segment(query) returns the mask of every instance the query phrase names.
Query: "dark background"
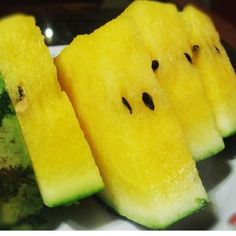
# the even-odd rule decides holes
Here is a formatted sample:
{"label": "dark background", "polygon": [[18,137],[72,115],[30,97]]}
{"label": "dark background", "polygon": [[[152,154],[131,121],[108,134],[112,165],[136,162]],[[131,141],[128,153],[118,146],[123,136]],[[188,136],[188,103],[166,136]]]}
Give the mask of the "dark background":
{"label": "dark background", "polygon": [[[78,34],[88,33],[99,26],[118,15],[132,0],[93,0],[89,1],[81,0],[0,0],[0,17],[11,13],[20,12],[33,14],[36,18],[37,22],[44,34],[47,28],[53,29],[53,37],[46,40],[47,45],[67,44]],[[200,0],[196,1],[186,0],[173,0],[167,2],[174,2],[181,7],[190,2],[199,6],[210,14],[215,22],[223,40],[227,42],[232,48],[236,49],[236,0]]]}
{"label": "dark background", "polygon": [[[33,14],[36,18],[37,23],[44,34],[46,29],[53,30],[53,35],[50,39],[45,38],[48,45],[68,44],[78,34],[88,33],[121,13],[126,6],[133,1],[129,0],[95,0],[93,1],[77,0],[8,0],[0,0],[0,16],[4,16],[11,13],[20,12]],[[204,9],[213,19],[221,36],[232,63],[236,70],[236,53],[232,48],[236,49],[236,0],[202,0],[196,1],[192,0],[173,0],[180,8],[190,2]],[[85,228],[93,229],[102,224],[108,224],[114,217],[111,213],[108,217],[105,211],[99,204],[95,204],[94,199],[89,198],[84,200],[79,206],[74,206],[57,208],[51,209],[47,218],[53,221],[50,229],[56,229],[63,219],[69,219],[68,222],[72,222],[70,227],[74,228],[73,221],[78,222]],[[236,136],[225,140],[227,148],[223,155],[228,156],[226,160],[220,156],[198,163],[199,172],[203,181],[206,185],[207,190],[211,189],[226,178],[230,172],[230,167],[227,161],[235,156],[235,150]],[[209,204],[206,210],[187,218],[179,223],[169,229],[209,229],[218,220],[214,213],[214,206]],[[90,213],[93,213],[93,220],[91,221]],[[63,215],[60,213],[63,209]]]}

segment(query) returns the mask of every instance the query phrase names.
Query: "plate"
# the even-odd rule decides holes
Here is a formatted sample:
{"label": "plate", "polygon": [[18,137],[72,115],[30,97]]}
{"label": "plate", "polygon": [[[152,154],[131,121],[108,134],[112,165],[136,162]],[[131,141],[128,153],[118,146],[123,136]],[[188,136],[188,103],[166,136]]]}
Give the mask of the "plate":
{"label": "plate", "polygon": [[[233,226],[229,222],[230,217],[236,212],[236,135],[229,138],[225,139],[225,143],[226,147],[224,151],[213,157],[204,161],[197,163],[197,167],[201,178],[204,185],[209,194],[210,202],[207,207],[203,210],[190,216],[170,227],[170,229],[175,230],[179,229],[186,230],[200,229],[221,230],[232,230]],[[92,197],[81,200],[79,204],[66,207],[61,207],[50,210],[46,217],[50,228],[61,230],[139,230],[144,228],[126,219],[116,215],[108,210],[96,197]],[[62,50],[64,46],[54,46],[49,48],[51,53],[54,57]],[[226,45],[226,49],[233,60],[236,54],[230,47]]]}

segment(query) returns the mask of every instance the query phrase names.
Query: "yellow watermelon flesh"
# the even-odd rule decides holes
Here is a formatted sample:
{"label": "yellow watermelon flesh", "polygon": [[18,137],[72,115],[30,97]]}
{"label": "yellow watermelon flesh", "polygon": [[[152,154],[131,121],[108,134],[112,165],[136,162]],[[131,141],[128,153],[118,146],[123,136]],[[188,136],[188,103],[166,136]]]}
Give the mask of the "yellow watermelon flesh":
{"label": "yellow watermelon flesh", "polygon": [[1,20],[0,25],[0,72],[5,82],[8,94],[9,94],[15,109],[29,153],[37,180],[44,203],[50,207],[63,204],[68,204],[79,199],[97,192],[103,189],[103,183],[96,166],[89,147],[85,139],[72,106],[66,94],[62,92],[57,79],[56,69],[39,29],[35,26],[35,22],[32,17],[23,15],[14,15]]}
{"label": "yellow watermelon flesh", "polygon": [[105,184],[105,190],[99,195],[102,200],[119,214],[144,226],[156,229],[163,228],[201,208],[208,201],[207,195],[199,178],[193,159],[186,143],[181,129],[177,120],[170,110],[169,104],[154,75],[151,66],[152,58],[145,46],[133,20],[128,17],[113,20],[91,34],[76,37],[70,45],[63,50],[55,60],[61,85],[67,93],[71,100],[91,148]]}
{"label": "yellow watermelon flesh", "polygon": [[163,89],[167,94],[173,111],[177,116],[184,134],[193,156],[196,161],[202,160],[219,152],[225,147],[220,133],[217,128],[213,112],[209,102],[206,97],[199,73],[193,64],[192,59],[192,46],[188,39],[188,35],[185,29],[184,25],[174,4],[169,4],[151,1],[134,1],[121,15],[127,15],[132,17],[135,21],[143,38],[145,43],[151,54],[153,62],[158,61],[158,68],[153,64],[153,69],[157,79]]}
{"label": "yellow watermelon flesh", "polygon": [[236,132],[236,76],[225,50],[220,41],[220,37],[211,19],[204,13],[195,7],[189,5],[184,8],[183,12],[180,13],[189,35],[191,45],[199,47],[197,51],[193,52],[193,65],[198,69],[201,74],[202,82],[203,82],[206,94],[212,106],[216,119],[218,128],[220,131],[223,137],[227,137]]}

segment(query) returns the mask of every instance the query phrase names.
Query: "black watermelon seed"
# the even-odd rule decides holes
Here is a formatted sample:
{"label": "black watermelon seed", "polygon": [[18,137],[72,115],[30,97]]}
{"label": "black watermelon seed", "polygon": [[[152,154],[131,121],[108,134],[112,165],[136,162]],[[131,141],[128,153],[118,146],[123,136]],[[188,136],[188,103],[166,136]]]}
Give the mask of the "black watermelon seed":
{"label": "black watermelon seed", "polygon": [[18,91],[19,99],[17,100],[22,101],[24,97],[24,92],[22,87],[20,86],[18,86]]}
{"label": "black watermelon seed", "polygon": [[151,94],[150,96],[147,92],[144,92],[142,95],[142,99],[144,103],[149,109],[154,110],[155,108],[152,97],[151,98]]}
{"label": "black watermelon seed", "polygon": [[184,53],[184,54],[189,62],[190,63],[192,64],[192,60],[190,55],[188,53]]}
{"label": "black watermelon seed", "polygon": [[158,69],[159,65],[159,64],[158,60],[154,60],[153,59],[152,64],[151,66],[153,71],[156,71]]}
{"label": "black watermelon seed", "polygon": [[192,52],[194,53],[198,53],[200,49],[200,46],[198,45],[194,45],[192,48]]}
{"label": "black watermelon seed", "polygon": [[122,97],[122,103],[126,106],[130,113],[131,115],[132,113],[132,108],[129,103],[125,97]]}
{"label": "black watermelon seed", "polygon": [[216,46],[214,46],[218,54],[219,53],[220,55],[220,49]]}

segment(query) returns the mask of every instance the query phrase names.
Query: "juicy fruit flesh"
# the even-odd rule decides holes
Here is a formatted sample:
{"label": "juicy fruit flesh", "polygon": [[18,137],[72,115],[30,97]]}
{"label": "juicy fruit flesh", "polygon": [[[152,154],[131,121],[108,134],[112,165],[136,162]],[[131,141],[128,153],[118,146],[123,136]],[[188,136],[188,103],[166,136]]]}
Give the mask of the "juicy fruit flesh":
{"label": "juicy fruit flesh", "polygon": [[[51,206],[66,204],[99,191],[103,188],[103,184],[97,168],[92,157],[90,149],[84,137],[70,102],[65,93],[61,91],[57,80],[55,67],[38,28],[36,26],[33,18],[22,15],[17,15],[5,19],[0,22],[0,32],[2,36],[0,40],[0,69],[6,84],[7,89],[16,110],[20,125],[26,142],[42,196],[45,204]],[[21,42],[20,45],[15,42]]]}
{"label": "juicy fruit flesh", "polygon": [[0,224],[0,229],[10,228],[14,225],[24,220],[31,218],[36,218],[43,207],[42,199],[38,190],[37,186],[26,147],[22,134],[13,106],[6,90],[2,76],[0,74],[0,152]]}
{"label": "juicy fruit flesh", "polygon": [[192,45],[189,43],[188,36],[176,7],[172,4],[166,4],[149,1],[135,1],[124,11],[123,15],[129,15],[134,19],[152,56],[152,58],[158,60],[159,64],[158,69],[155,70],[156,78],[167,94],[172,106],[172,110],[176,113],[188,144],[195,160],[199,160],[204,159],[220,151],[225,147],[221,136],[217,128],[213,113],[212,114],[210,103],[207,101],[198,71],[192,66]]}
{"label": "juicy fruit flesh", "polygon": [[213,23],[208,16],[193,6],[187,6],[181,14],[183,20],[189,33],[191,43],[194,44],[199,45],[200,51],[194,56],[194,63],[197,69],[200,71],[206,94],[212,106],[216,119],[218,128],[223,136],[226,137],[230,135],[236,131],[236,76],[225,50],[220,42],[220,38],[215,28]]}
{"label": "juicy fruit flesh", "polygon": [[194,162],[183,138],[182,133],[176,120],[169,112],[169,106],[165,96],[159,87],[151,70],[151,58],[144,46],[133,21],[129,18],[120,18],[112,21],[90,35],[78,36],[55,60],[57,66],[60,82],[63,88],[68,94],[76,111],[92,150],[105,184],[105,189],[100,195],[103,200],[120,214],[140,224],[153,228],[163,228],[193,211],[200,208],[202,204],[197,199],[207,199],[205,191],[198,176]]}

